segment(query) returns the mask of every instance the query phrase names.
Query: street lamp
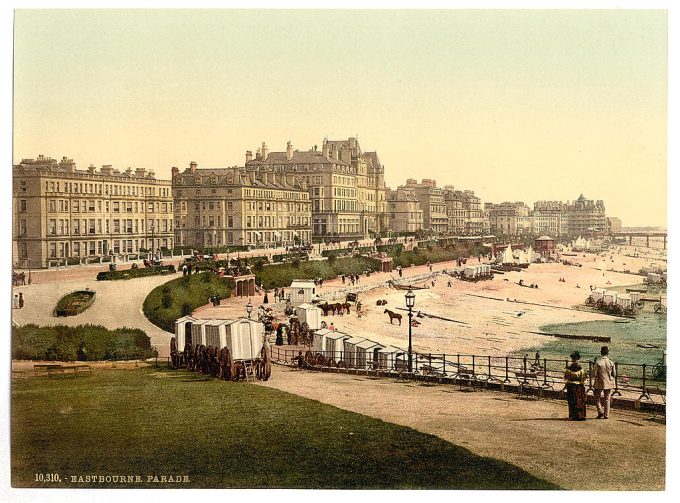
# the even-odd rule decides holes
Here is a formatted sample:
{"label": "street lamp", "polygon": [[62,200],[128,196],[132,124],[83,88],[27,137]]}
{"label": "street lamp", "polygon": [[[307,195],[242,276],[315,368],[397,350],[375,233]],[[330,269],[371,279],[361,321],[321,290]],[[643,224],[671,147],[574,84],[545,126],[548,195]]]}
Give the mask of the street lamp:
{"label": "street lamp", "polygon": [[248,316],[249,320],[251,318],[251,314],[253,310],[253,306],[251,301],[250,299],[247,305],[246,304],[246,309]]}
{"label": "street lamp", "polygon": [[408,356],[408,370],[411,374],[413,370],[412,367],[412,312],[415,302],[415,295],[410,287],[408,291],[405,295],[406,307],[408,308],[409,326],[409,333]]}

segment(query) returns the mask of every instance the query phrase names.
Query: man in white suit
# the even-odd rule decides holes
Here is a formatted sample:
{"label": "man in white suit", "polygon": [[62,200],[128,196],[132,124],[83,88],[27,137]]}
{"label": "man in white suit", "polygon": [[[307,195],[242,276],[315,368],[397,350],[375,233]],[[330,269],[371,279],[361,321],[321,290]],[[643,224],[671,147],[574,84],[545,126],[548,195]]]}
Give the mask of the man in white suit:
{"label": "man in white suit", "polygon": [[616,375],[615,366],[608,356],[609,351],[607,346],[602,346],[601,351],[601,357],[596,361],[596,365],[594,385],[594,392],[598,414],[596,419],[608,419],[609,415],[612,391],[615,387],[615,379]]}

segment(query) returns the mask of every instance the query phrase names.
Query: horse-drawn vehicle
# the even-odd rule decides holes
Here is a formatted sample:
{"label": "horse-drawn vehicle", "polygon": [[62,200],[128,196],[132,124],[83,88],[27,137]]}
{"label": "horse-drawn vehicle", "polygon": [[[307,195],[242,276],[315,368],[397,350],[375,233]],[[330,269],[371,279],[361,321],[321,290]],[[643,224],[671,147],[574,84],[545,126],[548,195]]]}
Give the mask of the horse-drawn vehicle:
{"label": "horse-drawn vehicle", "polygon": [[271,358],[270,349],[265,340],[263,324],[252,319],[241,318],[234,320],[198,320],[188,315],[175,321],[175,336],[171,340],[171,365],[176,369],[180,367],[232,381],[254,377],[261,380],[268,380],[271,374]]}

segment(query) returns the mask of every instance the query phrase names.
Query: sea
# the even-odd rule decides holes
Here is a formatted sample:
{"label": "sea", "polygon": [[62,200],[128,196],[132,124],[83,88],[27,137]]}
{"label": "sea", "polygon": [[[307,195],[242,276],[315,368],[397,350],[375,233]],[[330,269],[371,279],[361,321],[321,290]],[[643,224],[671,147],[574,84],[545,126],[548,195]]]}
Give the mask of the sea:
{"label": "sea", "polygon": [[[610,356],[615,362],[639,365],[656,365],[662,358],[667,346],[667,319],[665,314],[660,314],[645,312],[639,314],[634,318],[622,318],[618,320],[608,320],[546,325],[540,328],[541,332],[574,335],[607,336],[611,338],[611,342],[606,344],[610,350]],[[532,359],[536,351],[540,352],[541,358],[556,359],[566,359],[574,351],[580,351],[582,361],[596,359],[600,354],[601,343],[553,337],[546,336],[546,341],[543,345],[528,347],[517,353],[518,355],[529,354]],[[657,346],[653,348],[642,348],[637,345],[642,344]]]}

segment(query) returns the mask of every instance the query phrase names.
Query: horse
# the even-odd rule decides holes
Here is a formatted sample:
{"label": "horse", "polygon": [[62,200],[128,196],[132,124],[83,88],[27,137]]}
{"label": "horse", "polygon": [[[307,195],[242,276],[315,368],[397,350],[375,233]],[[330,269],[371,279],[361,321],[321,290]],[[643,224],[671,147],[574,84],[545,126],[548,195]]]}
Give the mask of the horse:
{"label": "horse", "polygon": [[401,326],[402,316],[401,314],[397,313],[394,312],[388,309],[384,309],[384,314],[388,314],[390,319],[390,324],[392,324],[393,319],[397,319],[399,322],[399,326]]}
{"label": "horse", "polygon": [[341,313],[342,313],[342,309],[345,309],[348,315],[349,313],[350,315],[350,310],[351,304],[348,302],[344,302],[346,303],[340,304],[341,309]]}

